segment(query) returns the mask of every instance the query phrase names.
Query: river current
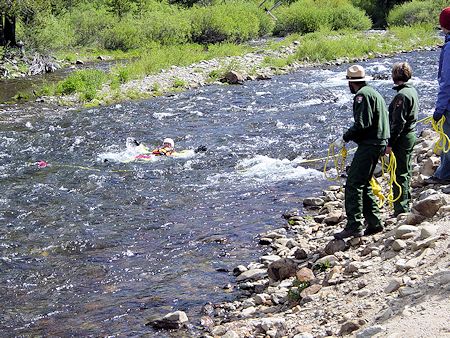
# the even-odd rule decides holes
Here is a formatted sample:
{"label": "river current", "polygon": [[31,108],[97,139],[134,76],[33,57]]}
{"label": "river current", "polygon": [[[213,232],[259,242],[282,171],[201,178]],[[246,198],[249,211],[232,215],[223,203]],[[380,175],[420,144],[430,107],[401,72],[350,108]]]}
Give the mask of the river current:
{"label": "river current", "polygon": [[[177,310],[186,311],[193,325],[198,325],[202,304],[232,299],[235,295],[222,291],[223,286],[235,280],[230,272],[235,266],[256,260],[266,249],[258,245],[257,234],[283,226],[282,212],[301,207],[301,198],[318,194],[330,184],[322,174],[323,162],[301,164],[302,159],[326,157],[328,145],[352,123],[352,96],[344,79],[347,65],[300,69],[293,74],[277,76],[270,80],[247,82],[241,86],[208,86],[174,95],[92,109],[53,109],[39,105],[0,106],[0,179],[2,190],[0,198],[0,293],[2,308],[0,315],[0,333],[2,337],[41,335],[46,336],[128,336],[169,337],[170,333],[157,333],[144,324],[149,316]],[[421,97],[421,118],[431,114],[437,91],[437,66],[439,51],[403,53],[394,57],[361,62],[368,74],[390,74],[392,63],[407,60],[414,69],[413,81]],[[112,160],[104,162],[104,157],[115,158],[124,152],[126,137],[133,137],[151,146],[158,145],[164,137],[174,138],[177,149],[193,149],[200,145],[208,146],[207,152],[184,158],[164,158],[157,161],[123,163]],[[394,96],[391,79],[371,82],[389,102]],[[36,163],[41,160],[48,162],[48,167],[38,168]],[[195,329],[185,335],[195,335]]]}

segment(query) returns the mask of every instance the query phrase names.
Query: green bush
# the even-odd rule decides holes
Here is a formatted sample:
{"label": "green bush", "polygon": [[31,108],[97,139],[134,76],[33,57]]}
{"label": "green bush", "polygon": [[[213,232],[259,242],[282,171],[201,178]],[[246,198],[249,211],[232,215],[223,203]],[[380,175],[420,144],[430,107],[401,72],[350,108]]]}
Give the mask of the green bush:
{"label": "green bush", "polygon": [[57,84],[56,90],[56,94],[63,95],[67,95],[76,93],[80,93],[80,99],[89,101],[95,98],[97,90],[100,89],[103,84],[108,78],[104,72],[100,70],[80,70],[71,74],[65,79]]}
{"label": "green bush", "polygon": [[206,44],[226,41],[231,42],[240,42],[259,37],[262,34],[266,34],[270,28],[270,24],[268,20],[262,16],[263,12],[256,4],[249,2],[234,1],[206,7],[195,7],[189,11],[192,23],[192,41],[198,43]]}
{"label": "green bush", "polygon": [[440,25],[438,20],[440,12],[444,7],[448,6],[448,0],[423,1],[413,0],[412,2],[408,2],[393,8],[389,13],[387,21],[390,26],[404,26],[402,25],[410,26],[414,24],[425,24]]}
{"label": "green bush", "polygon": [[140,30],[137,26],[133,21],[135,21],[130,17],[121,20],[117,22],[113,25],[105,30],[103,34],[102,42],[102,46],[107,49],[112,50],[121,50],[126,51],[139,48],[142,43],[142,34]]}
{"label": "green bush", "polygon": [[283,36],[292,33],[299,33],[304,34],[322,30],[358,29],[362,30],[371,28],[371,21],[362,11],[354,7],[346,1],[332,0],[323,0],[319,1],[309,0],[300,0],[287,7],[279,7],[274,13],[278,19],[274,29],[274,35]]}
{"label": "green bush", "polygon": [[170,13],[166,11],[158,11],[147,13],[138,23],[141,34],[146,41],[154,41],[159,42],[164,45],[187,43],[190,41],[191,35],[191,23],[187,11],[175,10]]}
{"label": "green bush", "polygon": [[74,32],[67,18],[63,16],[57,17],[49,13],[43,12],[38,12],[34,18],[33,22],[27,25],[20,25],[18,29],[18,34],[24,41],[27,46],[40,51],[45,51],[66,48],[73,45],[75,41]]}
{"label": "green bush", "polygon": [[88,46],[93,47],[102,46],[104,39],[104,32],[118,21],[106,8],[102,7],[97,8],[93,5],[87,4],[83,4],[75,8],[67,15],[74,32],[75,39],[74,46]]}

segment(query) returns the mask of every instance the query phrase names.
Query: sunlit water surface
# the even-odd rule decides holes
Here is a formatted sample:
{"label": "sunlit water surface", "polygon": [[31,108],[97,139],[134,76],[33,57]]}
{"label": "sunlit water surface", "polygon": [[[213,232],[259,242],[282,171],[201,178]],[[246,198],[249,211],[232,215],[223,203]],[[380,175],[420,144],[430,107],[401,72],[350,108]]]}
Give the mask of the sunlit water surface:
{"label": "sunlit water surface", "polygon": [[[172,96],[93,109],[60,111],[33,105],[0,108],[0,178],[3,193],[0,197],[0,293],[2,305],[0,328],[2,336],[38,335],[51,336],[171,336],[156,332],[144,324],[149,316],[176,310],[185,310],[194,325],[198,325],[201,306],[208,302],[220,302],[234,297],[221,289],[234,280],[230,271],[237,265],[256,260],[266,249],[257,244],[258,233],[283,226],[282,213],[293,208],[301,208],[302,197],[320,194],[329,183],[322,175],[323,162],[302,164],[302,159],[325,157],[328,144],[352,123],[352,97],[343,78],[348,64],[337,67],[305,69],[267,81],[246,82],[243,86],[210,86]],[[389,74],[393,61],[408,60],[414,68],[414,82],[421,96],[421,118],[431,113],[437,89],[436,79],[438,51],[403,54],[393,58],[373,60],[363,63],[369,73]],[[192,149],[206,144],[208,152],[179,159],[167,158],[145,163],[120,163],[127,137],[134,137],[150,145],[156,145],[165,137],[175,138],[177,149]],[[372,82],[389,103],[394,94],[390,80]],[[40,160],[46,160],[51,166],[39,169],[35,163]]]}

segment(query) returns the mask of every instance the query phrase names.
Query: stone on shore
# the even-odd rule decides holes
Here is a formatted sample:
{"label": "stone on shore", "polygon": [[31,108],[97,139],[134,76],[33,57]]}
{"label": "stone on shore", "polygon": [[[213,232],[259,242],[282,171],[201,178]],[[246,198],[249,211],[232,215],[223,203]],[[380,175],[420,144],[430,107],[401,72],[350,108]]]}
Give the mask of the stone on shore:
{"label": "stone on shore", "polygon": [[179,329],[189,321],[187,316],[185,312],[181,311],[174,311],[176,312],[169,313],[165,315],[165,316],[161,318],[152,319],[145,325],[149,325],[157,329],[164,329],[168,330],[173,329]]}

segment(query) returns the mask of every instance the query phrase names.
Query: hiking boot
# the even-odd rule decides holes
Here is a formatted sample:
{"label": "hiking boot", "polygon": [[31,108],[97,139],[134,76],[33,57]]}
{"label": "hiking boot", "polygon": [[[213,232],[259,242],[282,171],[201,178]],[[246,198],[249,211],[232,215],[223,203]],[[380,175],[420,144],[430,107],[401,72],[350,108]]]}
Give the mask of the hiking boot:
{"label": "hiking boot", "polygon": [[335,239],[343,239],[351,237],[362,237],[364,234],[365,233],[361,230],[348,229],[344,229],[344,230],[338,233],[335,233],[334,236]]}
{"label": "hiking boot", "polygon": [[364,232],[364,236],[370,236],[383,231],[383,227],[381,226],[377,226],[379,227],[367,227]]}

